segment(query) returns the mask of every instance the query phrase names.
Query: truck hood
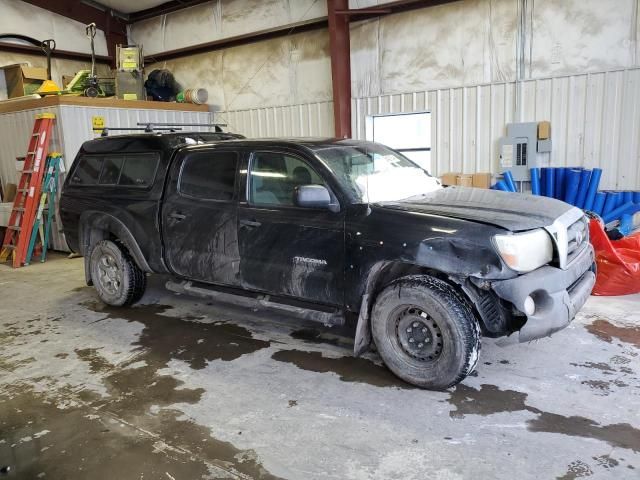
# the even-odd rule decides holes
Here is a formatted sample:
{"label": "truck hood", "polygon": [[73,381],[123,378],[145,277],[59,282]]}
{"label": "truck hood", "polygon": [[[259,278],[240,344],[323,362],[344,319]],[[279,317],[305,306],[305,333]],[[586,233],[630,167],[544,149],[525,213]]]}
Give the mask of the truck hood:
{"label": "truck hood", "polygon": [[458,187],[442,188],[426,194],[397,201],[389,201],[377,203],[381,208],[424,214],[447,216],[489,224],[513,231],[521,231],[544,227],[552,224],[554,220],[573,207],[561,201],[545,197],[526,194],[520,194],[486,189]]}

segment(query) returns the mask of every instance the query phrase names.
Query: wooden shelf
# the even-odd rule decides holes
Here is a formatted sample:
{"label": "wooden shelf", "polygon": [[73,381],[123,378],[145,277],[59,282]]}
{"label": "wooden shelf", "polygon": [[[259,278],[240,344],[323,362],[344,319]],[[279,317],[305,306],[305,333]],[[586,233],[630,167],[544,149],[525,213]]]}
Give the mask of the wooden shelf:
{"label": "wooden shelf", "polygon": [[73,105],[89,107],[110,108],[128,108],[135,109],[187,111],[196,112],[205,112],[209,110],[208,105],[199,105],[186,103],[162,102],[135,100],[124,100],[113,97],[109,98],[91,98],[78,96],[64,95],[54,95],[41,98],[34,98],[26,97],[20,100],[15,99],[11,99],[7,101],[0,101],[0,114],[5,113],[65,105]]}

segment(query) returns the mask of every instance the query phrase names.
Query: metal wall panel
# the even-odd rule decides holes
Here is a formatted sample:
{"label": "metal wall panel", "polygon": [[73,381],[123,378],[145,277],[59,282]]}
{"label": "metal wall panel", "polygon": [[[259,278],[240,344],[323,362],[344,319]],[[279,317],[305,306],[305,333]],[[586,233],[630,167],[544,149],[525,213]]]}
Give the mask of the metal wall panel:
{"label": "metal wall panel", "polygon": [[[602,187],[613,189],[640,189],[640,67],[594,73],[527,80],[521,83],[518,97],[520,105],[519,121],[550,121],[553,145],[550,161],[551,166],[570,166],[599,167],[603,169]],[[432,165],[436,176],[452,170],[470,173],[484,171],[498,172],[498,139],[505,134],[506,123],[514,122],[517,90],[514,81],[426,91],[352,99],[352,125],[354,138],[364,139],[366,135],[366,118],[371,115],[425,111],[432,111]]]}
{"label": "metal wall panel", "polygon": [[[211,112],[193,112],[166,110],[143,110],[62,105],[61,106],[42,109],[36,109],[0,114],[0,175],[3,183],[17,183],[20,174],[16,169],[15,157],[25,155],[28,141],[33,129],[35,114],[49,112],[57,114],[50,151],[60,151],[63,155],[67,170],[71,165],[82,143],[96,137],[92,129],[92,116],[99,115],[105,117],[105,125],[113,127],[135,127],[137,122],[211,123]],[[54,249],[64,251],[68,250],[58,221],[52,232],[52,244]],[[197,127],[184,127],[183,131],[203,130]],[[61,184],[64,179],[64,174],[61,179]]]}
{"label": "metal wall panel", "polygon": [[216,123],[227,123],[229,131],[244,135],[250,138],[286,137],[330,137],[334,135],[333,102],[327,101],[296,105],[269,107],[221,112],[215,112],[214,117]]}

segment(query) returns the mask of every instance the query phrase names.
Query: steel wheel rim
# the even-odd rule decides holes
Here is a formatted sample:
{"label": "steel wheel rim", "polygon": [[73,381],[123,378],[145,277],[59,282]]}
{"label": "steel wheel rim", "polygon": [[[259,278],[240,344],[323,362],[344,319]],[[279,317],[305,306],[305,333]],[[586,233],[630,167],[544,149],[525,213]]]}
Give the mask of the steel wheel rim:
{"label": "steel wheel rim", "polygon": [[117,261],[110,253],[103,253],[100,257],[97,263],[98,271],[98,280],[101,288],[111,295],[115,295],[119,293],[122,285],[122,274]]}
{"label": "steel wheel rim", "polygon": [[419,307],[412,305],[405,305],[396,310],[394,317],[396,343],[402,353],[414,360],[423,363],[429,363],[438,359],[442,353],[443,347],[442,331],[437,323],[432,317]]}

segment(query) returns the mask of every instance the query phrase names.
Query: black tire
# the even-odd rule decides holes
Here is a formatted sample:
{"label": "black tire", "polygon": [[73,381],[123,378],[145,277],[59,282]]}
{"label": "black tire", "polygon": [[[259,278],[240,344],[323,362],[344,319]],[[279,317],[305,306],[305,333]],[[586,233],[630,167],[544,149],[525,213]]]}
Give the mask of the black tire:
{"label": "black tire", "polygon": [[474,314],[448,283],[424,274],[400,278],[393,282],[380,293],[374,305],[371,319],[373,337],[378,351],[388,368],[396,375],[407,382],[422,388],[437,390],[448,388],[460,382],[476,368],[480,350],[480,327]]}
{"label": "black tire", "polygon": [[140,300],[146,290],[146,274],[137,265],[125,248],[118,244],[108,240],[101,240],[92,247],[90,257],[90,269],[92,282],[101,300],[108,305],[117,306],[127,306]]}

